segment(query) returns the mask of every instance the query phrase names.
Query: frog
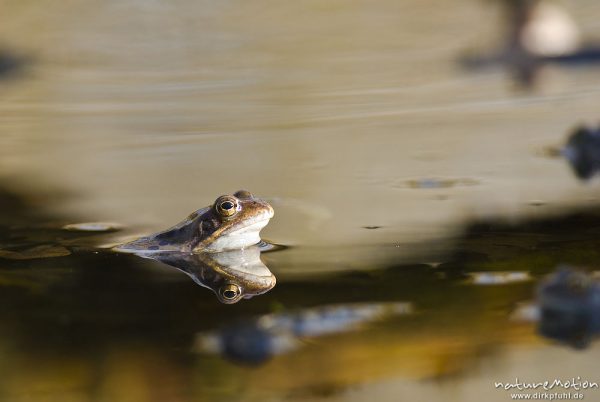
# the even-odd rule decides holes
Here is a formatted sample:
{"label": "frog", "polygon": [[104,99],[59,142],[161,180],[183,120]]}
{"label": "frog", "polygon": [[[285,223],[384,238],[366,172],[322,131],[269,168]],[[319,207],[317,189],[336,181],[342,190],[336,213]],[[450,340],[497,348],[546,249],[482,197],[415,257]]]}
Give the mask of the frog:
{"label": "frog", "polygon": [[260,232],[269,222],[274,215],[274,211],[270,204],[245,190],[240,190],[231,195],[223,195],[218,197],[213,204],[194,212],[181,222],[170,228],[114,247],[114,251],[134,254],[174,252],[187,253],[211,253],[241,249],[261,243]]}

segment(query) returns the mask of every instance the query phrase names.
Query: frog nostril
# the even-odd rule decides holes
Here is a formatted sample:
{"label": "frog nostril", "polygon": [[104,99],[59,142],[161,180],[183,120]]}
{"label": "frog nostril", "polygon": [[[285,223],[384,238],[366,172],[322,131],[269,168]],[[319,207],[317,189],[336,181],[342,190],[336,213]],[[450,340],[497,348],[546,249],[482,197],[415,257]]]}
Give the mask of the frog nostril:
{"label": "frog nostril", "polygon": [[244,190],[240,190],[235,193],[234,192],[234,196],[238,198],[249,199],[253,198],[253,195],[248,191]]}

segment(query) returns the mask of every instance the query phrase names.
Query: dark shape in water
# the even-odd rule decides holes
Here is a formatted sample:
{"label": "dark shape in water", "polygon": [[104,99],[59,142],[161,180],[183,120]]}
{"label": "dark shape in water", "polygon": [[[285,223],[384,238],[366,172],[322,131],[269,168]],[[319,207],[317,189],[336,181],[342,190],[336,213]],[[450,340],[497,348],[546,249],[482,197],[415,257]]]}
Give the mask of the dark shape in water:
{"label": "dark shape in water", "polygon": [[276,278],[260,259],[260,249],[257,245],[240,250],[235,250],[217,253],[188,253],[168,252],[149,254],[141,254],[142,257],[153,259],[177,268],[185,273],[201,286],[211,289],[222,303],[229,304],[237,303],[243,298],[247,299],[266,292],[273,288],[276,283]]}
{"label": "dark shape in water", "polygon": [[600,128],[578,127],[570,136],[565,146],[562,151],[563,156],[568,160],[573,170],[577,177],[583,180],[591,179],[600,169]]}
{"label": "dark shape in water", "polygon": [[241,320],[217,331],[198,334],[196,341],[196,349],[200,351],[219,354],[226,358],[235,362],[249,364],[260,364],[277,355],[286,353],[300,347],[302,338],[315,337],[350,331],[363,324],[394,315],[407,314],[412,313],[412,306],[408,303],[391,302],[387,303],[365,303],[334,305],[307,309],[296,312],[270,314],[261,316],[251,320]]}
{"label": "dark shape in water", "polygon": [[600,283],[585,272],[568,267],[559,267],[555,273],[539,286],[537,295],[540,311],[540,320],[538,326],[538,330],[543,336],[563,342],[578,348],[583,348],[587,346],[592,338],[600,331]]}
{"label": "dark shape in water", "polygon": [[19,71],[26,61],[25,59],[14,55],[9,52],[5,51],[0,51],[0,77],[7,77],[14,74]]}

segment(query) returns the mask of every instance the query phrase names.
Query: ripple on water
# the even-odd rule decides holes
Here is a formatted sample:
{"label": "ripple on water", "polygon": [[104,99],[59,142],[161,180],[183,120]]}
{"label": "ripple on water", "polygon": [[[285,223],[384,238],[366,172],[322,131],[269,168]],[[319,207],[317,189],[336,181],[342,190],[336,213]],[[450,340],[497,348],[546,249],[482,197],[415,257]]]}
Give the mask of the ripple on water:
{"label": "ripple on water", "polygon": [[460,187],[475,186],[481,184],[480,181],[474,179],[468,178],[435,178],[432,177],[428,178],[423,178],[411,179],[403,182],[393,187],[405,187],[415,189],[436,189],[445,188]]}

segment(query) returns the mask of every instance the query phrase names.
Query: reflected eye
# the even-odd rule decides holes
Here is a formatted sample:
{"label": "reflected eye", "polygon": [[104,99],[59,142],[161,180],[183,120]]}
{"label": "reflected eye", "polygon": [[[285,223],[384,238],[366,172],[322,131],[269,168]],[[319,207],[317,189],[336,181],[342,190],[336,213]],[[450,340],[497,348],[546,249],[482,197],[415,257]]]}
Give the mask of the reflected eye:
{"label": "reflected eye", "polygon": [[239,209],[239,205],[236,199],[232,197],[228,196],[223,196],[218,199],[215,203],[215,208],[219,215],[226,218],[235,215]]}
{"label": "reflected eye", "polygon": [[241,295],[241,291],[240,287],[234,284],[227,284],[219,289],[219,295],[224,303],[231,302],[237,301]]}

